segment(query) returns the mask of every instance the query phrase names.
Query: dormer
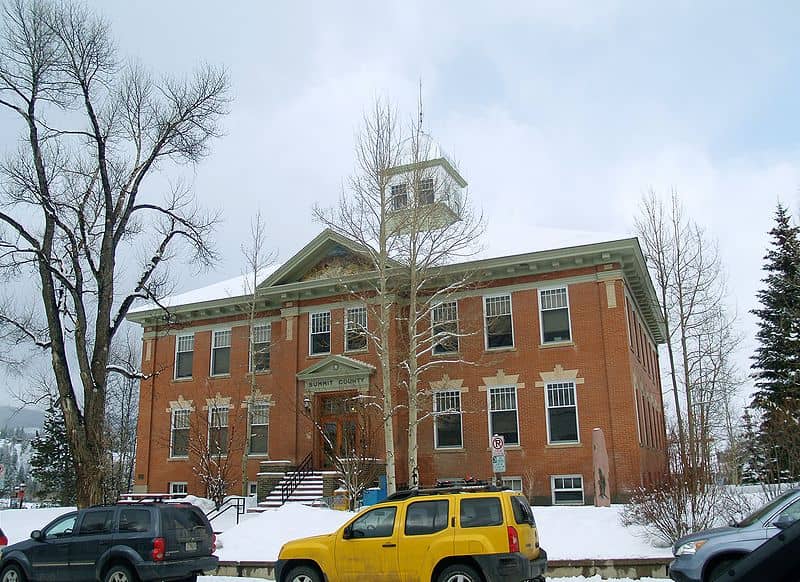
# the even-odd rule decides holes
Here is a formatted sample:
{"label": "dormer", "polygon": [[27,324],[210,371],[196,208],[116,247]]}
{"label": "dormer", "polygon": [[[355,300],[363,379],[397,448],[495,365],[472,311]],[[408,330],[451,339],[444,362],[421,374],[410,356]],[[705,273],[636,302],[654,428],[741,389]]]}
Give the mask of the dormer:
{"label": "dormer", "polygon": [[395,234],[405,234],[412,230],[432,230],[446,227],[461,219],[462,207],[467,183],[446,154],[427,136],[423,134],[416,155],[407,156],[409,162],[387,170],[390,177],[388,184],[389,204],[389,229]]}

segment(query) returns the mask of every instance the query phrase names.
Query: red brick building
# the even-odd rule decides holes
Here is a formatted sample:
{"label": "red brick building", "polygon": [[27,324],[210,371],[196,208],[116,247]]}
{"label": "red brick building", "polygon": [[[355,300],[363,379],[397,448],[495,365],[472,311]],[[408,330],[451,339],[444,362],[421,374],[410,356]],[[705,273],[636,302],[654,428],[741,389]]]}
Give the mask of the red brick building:
{"label": "red brick building", "polygon": [[[431,326],[458,330],[458,336],[438,345],[429,358],[441,361],[422,376],[426,414],[419,431],[419,481],[423,486],[445,479],[492,477],[489,436],[496,433],[505,435],[507,467],[503,477],[510,486],[523,489],[539,503],[589,502],[593,496],[592,430],[603,429],[609,457],[608,485],[613,500],[632,488],[657,478],[666,468],[664,417],[657,346],[665,340],[658,304],[637,239],[623,239],[467,262],[447,268],[478,274],[476,284],[453,295],[433,312]],[[295,466],[310,453],[314,467],[327,464],[320,427],[335,441],[354,429],[345,403],[351,395],[381,393],[379,363],[373,343],[354,331],[359,324],[374,329],[370,299],[360,300],[355,293],[373,276],[358,244],[326,230],[259,283],[253,331],[248,324],[250,294],[244,294],[241,279],[170,299],[168,318],[162,309],[140,309],[128,317],[143,326],[143,371],[151,377],[142,381],[135,483],[138,491],[186,491],[203,495],[193,439],[226,448],[235,472],[241,474],[242,452],[249,442],[248,480],[255,483],[261,461],[287,461]],[[398,483],[409,482],[403,414],[394,417]],[[394,389],[395,402],[403,404],[402,390]],[[256,397],[251,399],[251,376],[257,383]]]}

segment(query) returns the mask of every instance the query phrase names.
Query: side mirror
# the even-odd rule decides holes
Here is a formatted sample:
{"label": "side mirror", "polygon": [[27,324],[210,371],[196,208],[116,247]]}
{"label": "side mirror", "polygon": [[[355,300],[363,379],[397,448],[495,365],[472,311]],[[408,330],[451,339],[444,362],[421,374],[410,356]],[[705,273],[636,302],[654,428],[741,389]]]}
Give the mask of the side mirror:
{"label": "side mirror", "polygon": [[347,540],[352,538],[352,527],[353,526],[349,525],[344,529],[343,534],[343,539]]}
{"label": "side mirror", "polygon": [[41,530],[33,530],[30,535],[30,536],[33,540],[41,542],[44,538],[44,536]]}
{"label": "side mirror", "polygon": [[789,527],[795,523],[796,519],[795,519],[788,515],[781,515],[778,519],[773,522],[772,525],[780,529],[785,529]]}

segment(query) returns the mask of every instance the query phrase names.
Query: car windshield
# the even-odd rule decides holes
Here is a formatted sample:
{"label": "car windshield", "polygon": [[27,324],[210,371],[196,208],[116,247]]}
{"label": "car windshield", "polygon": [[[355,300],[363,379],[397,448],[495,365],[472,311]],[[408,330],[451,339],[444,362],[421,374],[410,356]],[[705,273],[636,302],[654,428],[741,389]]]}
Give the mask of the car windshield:
{"label": "car windshield", "polygon": [[736,527],[746,527],[751,525],[757,521],[760,521],[774,511],[777,507],[781,505],[789,498],[797,494],[797,490],[791,490],[771,501],[771,502],[755,511],[741,521],[736,524]]}

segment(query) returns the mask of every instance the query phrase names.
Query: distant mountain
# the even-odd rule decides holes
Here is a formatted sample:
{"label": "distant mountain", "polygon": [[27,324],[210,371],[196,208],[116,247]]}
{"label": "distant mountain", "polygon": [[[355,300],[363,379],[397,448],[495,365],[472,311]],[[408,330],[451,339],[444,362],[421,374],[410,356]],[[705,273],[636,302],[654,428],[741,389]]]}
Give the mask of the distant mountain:
{"label": "distant mountain", "polygon": [[16,427],[39,429],[43,426],[44,418],[44,411],[34,408],[24,408],[19,411],[16,407],[8,406],[0,406],[0,428],[18,428]]}

